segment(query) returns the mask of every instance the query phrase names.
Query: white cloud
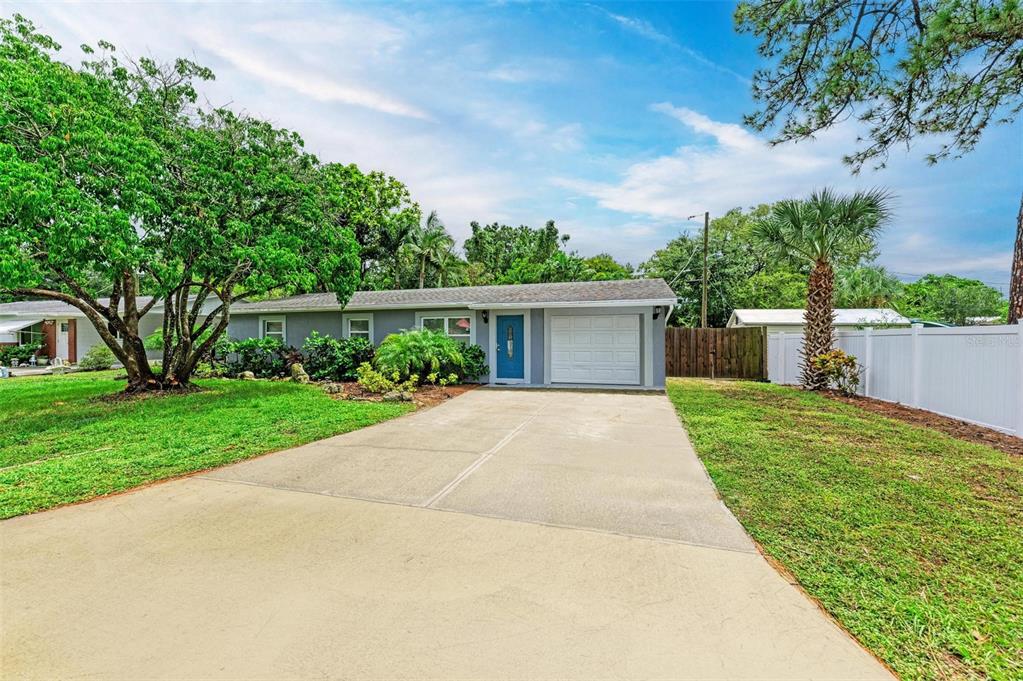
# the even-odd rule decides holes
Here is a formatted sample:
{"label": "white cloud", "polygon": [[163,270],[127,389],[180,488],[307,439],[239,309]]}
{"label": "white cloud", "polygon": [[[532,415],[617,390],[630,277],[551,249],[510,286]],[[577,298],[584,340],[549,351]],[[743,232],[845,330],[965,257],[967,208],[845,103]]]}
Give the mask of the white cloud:
{"label": "white cloud", "polygon": [[773,147],[737,125],[718,122],[690,109],[662,103],[651,108],[679,120],[689,131],[712,138],[713,144],[696,143],[679,147],[674,153],[635,163],[626,168],[620,180],[615,183],[583,181],[562,177],[555,180],[558,185],[585,193],[597,201],[600,206],[632,215],[640,215],[661,220],[679,220],[706,210],[719,214],[734,207],[746,207],[806,193],[808,189],[826,184],[848,186],[853,184],[833,144],[822,141]]}
{"label": "white cloud", "polygon": [[710,59],[698,51],[690,47],[679,43],[673,38],[659,30],[652,24],[645,20],[613,13],[603,8],[595,7],[608,17],[626,30],[649,40],[678,50],[696,62],[732,76],[744,84],[751,84],[751,79],[733,70]]}
{"label": "white cloud", "polygon": [[346,82],[326,74],[312,64],[288,64],[285,60],[268,57],[265,47],[258,50],[227,41],[216,32],[207,28],[196,28],[191,33],[192,38],[205,46],[212,53],[225,60],[240,71],[256,78],[268,85],[287,88],[321,102],[336,102],[363,107],[386,114],[429,120],[430,116],[422,109],[402,101],[376,89]]}
{"label": "white cloud", "polygon": [[644,20],[617,14],[604,10],[608,17],[624,28],[640,36],[654,41],[672,45],[676,44],[672,38],[657,29],[649,22]]}
{"label": "white cloud", "polygon": [[568,65],[560,60],[548,58],[526,58],[502,63],[486,72],[486,77],[491,80],[513,84],[517,84],[537,82],[551,83],[560,81],[567,77],[569,69]]}

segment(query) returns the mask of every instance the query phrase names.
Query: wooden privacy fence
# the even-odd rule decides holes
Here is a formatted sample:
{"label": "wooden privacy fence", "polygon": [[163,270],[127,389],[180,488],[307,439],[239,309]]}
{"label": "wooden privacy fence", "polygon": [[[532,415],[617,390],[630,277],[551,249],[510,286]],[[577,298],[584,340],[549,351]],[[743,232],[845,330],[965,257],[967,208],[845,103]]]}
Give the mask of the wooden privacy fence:
{"label": "wooden privacy fence", "polygon": [[674,377],[693,377],[767,380],[767,367],[766,350],[767,340],[766,327],[715,328],[680,328],[670,327],[665,330],[665,351],[666,375]]}

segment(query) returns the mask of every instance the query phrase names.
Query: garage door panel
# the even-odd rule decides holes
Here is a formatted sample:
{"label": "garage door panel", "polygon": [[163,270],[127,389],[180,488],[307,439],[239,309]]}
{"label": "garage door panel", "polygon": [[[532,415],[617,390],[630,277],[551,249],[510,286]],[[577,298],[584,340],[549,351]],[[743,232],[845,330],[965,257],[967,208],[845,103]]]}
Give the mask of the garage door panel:
{"label": "garage door panel", "polygon": [[575,383],[640,384],[640,315],[593,315],[587,316],[555,315],[551,318],[551,382]]}

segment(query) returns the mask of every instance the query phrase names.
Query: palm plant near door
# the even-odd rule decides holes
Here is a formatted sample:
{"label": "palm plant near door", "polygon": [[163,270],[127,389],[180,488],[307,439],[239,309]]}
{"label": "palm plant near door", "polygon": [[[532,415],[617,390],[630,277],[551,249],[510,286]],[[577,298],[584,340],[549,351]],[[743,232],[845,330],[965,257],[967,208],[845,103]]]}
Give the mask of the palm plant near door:
{"label": "palm plant near door", "polygon": [[768,217],[755,223],[753,234],[776,256],[810,268],[805,318],[802,371],[801,380],[804,387],[815,391],[826,387],[826,379],[810,360],[832,349],[833,342],[835,266],[868,252],[890,216],[890,195],[885,191],[877,189],[845,196],[839,195],[828,188],[814,193],[806,200],[787,200],[776,203]]}

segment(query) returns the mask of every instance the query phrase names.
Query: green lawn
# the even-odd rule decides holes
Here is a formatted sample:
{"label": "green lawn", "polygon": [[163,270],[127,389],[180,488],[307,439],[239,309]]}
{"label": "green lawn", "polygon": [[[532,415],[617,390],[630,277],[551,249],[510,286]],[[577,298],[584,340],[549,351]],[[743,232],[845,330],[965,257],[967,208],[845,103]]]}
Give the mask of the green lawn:
{"label": "green lawn", "polygon": [[689,380],[672,380],[667,390],[710,474],[728,506],[767,553],[785,566],[808,592],[865,645],[905,678],[1023,678],[1023,459],[990,448],[960,441],[932,430],[911,426],[814,394],[762,383]]}
{"label": "green lawn", "polygon": [[246,381],[219,379],[197,381],[204,391],[181,395],[161,395],[139,399],[116,401],[97,399],[123,390],[124,382],[114,379],[115,371],[1,380],[0,385],[0,519],[131,488],[164,478],[214,467],[352,430],[406,413],[411,406],[389,403],[353,402],[332,399],[316,387],[286,382]]}

